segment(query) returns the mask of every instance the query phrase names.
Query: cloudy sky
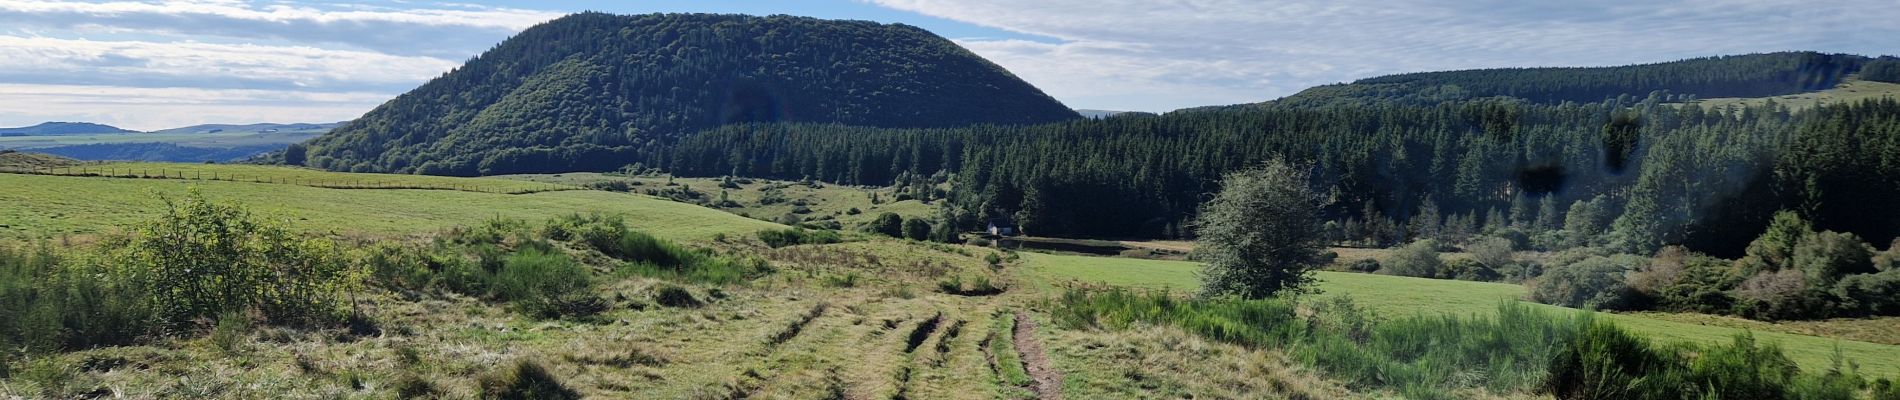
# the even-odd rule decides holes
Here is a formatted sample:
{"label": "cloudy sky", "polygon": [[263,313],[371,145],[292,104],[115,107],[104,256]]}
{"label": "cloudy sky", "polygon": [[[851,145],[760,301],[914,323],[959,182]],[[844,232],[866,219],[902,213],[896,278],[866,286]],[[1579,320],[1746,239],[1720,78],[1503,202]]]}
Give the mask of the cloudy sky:
{"label": "cloudy sky", "polygon": [[247,1],[243,0],[153,1],[0,0],[0,126],[28,125],[47,120],[100,122],[147,131],[196,123],[313,122],[349,119],[451,68],[522,29],[573,11],[787,14],[906,23],[935,31],[1002,65],[1074,108],[1161,111],[1193,106],[1261,101],[1288,95],[1306,87],[1398,72],[1512,66],[1591,66],[1654,62],[1701,56],[1787,50],[1812,50],[1873,55],[1900,53],[1900,9],[1890,0],[1655,0],[1554,2],[1510,0],[1015,0],[560,0],[435,2],[424,0]]}

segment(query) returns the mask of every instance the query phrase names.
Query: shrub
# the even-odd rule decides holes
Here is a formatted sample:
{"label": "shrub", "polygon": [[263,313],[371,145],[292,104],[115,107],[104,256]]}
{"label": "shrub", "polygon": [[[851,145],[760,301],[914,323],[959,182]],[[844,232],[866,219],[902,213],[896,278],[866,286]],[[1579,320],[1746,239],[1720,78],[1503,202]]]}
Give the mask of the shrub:
{"label": "shrub", "polygon": [[167,210],[156,220],[138,228],[128,240],[106,246],[119,250],[110,258],[123,270],[146,281],[159,319],[170,327],[179,328],[198,320],[212,320],[225,313],[256,308],[268,322],[290,324],[330,323],[341,315],[341,293],[350,283],[348,270],[333,243],[325,240],[296,238],[281,226],[254,220],[248,211],[236,206],[217,204],[204,199],[195,189],[181,201],[166,200]]}
{"label": "shrub", "polygon": [[802,244],[823,244],[838,243],[843,241],[837,232],[821,230],[815,231],[798,228],[758,231],[757,236],[769,247],[776,248]]}
{"label": "shrub", "polygon": [[866,231],[899,238],[903,237],[903,225],[904,221],[902,217],[894,213],[885,212],[881,214],[866,226]]}
{"label": "shrub", "polygon": [[1414,242],[1397,249],[1391,253],[1387,260],[1381,263],[1384,267],[1383,271],[1389,274],[1403,276],[1433,278],[1438,277],[1443,266],[1443,262],[1438,251],[1438,245],[1436,241],[1427,239]]}
{"label": "shrub", "polygon": [[1634,306],[1635,293],[1626,285],[1624,275],[1637,260],[1631,260],[1632,257],[1593,257],[1569,265],[1552,269],[1535,282],[1530,291],[1530,298],[1537,302],[1568,307],[1607,310],[1627,309]]}
{"label": "shrub", "polygon": [[1875,268],[1881,271],[1890,271],[1900,269],[1900,238],[1896,238],[1887,249],[1875,255],[1873,261]]}
{"label": "shrub", "polygon": [[1201,270],[1202,296],[1236,295],[1247,298],[1262,298],[1284,293],[1298,293],[1310,291],[1314,271],[1329,261],[1320,258],[1322,236],[1318,222],[1318,195],[1311,190],[1308,172],[1275,158],[1261,166],[1228,174],[1223,177],[1220,191],[1202,205],[1194,221],[1196,241],[1193,257],[1205,263]]}
{"label": "shrub", "polygon": [[630,181],[618,180],[610,180],[608,181],[602,181],[590,182],[584,185],[588,189],[617,192],[630,192],[633,186]]}
{"label": "shrub", "polygon": [[239,312],[228,312],[218,318],[210,339],[214,346],[227,353],[236,352],[251,329],[251,319]]}
{"label": "shrub", "polygon": [[432,269],[432,263],[427,254],[420,250],[392,244],[377,244],[361,250],[356,258],[359,264],[368,268],[371,275],[371,282],[387,288],[418,289],[426,288],[432,283],[436,271]]}
{"label": "shrub", "polygon": [[910,219],[902,222],[903,237],[909,239],[922,241],[929,240],[929,236],[931,231],[931,225],[927,222],[920,219]]}
{"label": "shrub", "polygon": [[1367,273],[1376,272],[1381,269],[1381,265],[1379,261],[1375,259],[1359,259],[1353,261],[1346,266],[1348,270],[1353,271]]}
{"label": "shrub", "polygon": [[1560,399],[1678,399],[1695,398],[1718,399],[1853,399],[1859,396],[1864,379],[1852,371],[1833,370],[1822,374],[1802,374],[1775,344],[1759,345],[1750,333],[1739,334],[1728,344],[1703,347],[1688,345],[1656,347],[1612,325],[1596,324],[1591,326],[1554,359],[1544,391]]}
{"label": "shrub", "polygon": [[1811,285],[1818,286],[1828,286],[1846,275],[1878,272],[1873,263],[1873,250],[1854,234],[1823,231],[1804,236],[1797,243],[1793,252],[1791,266],[1803,272]]}
{"label": "shrub", "polygon": [[567,231],[584,244],[610,257],[627,262],[621,270],[647,276],[677,278],[716,283],[728,283],[737,282],[770,271],[769,265],[758,259],[744,260],[717,257],[686,249],[674,243],[628,228],[620,216],[570,215],[551,222],[549,231]]}
{"label": "shrub", "polygon": [[1666,360],[1654,352],[1647,341],[1608,324],[1592,324],[1584,329],[1576,339],[1562,348],[1549,367],[1549,377],[1543,391],[1559,399],[1607,399],[1674,398],[1655,396],[1663,379],[1644,379],[1649,376],[1662,377],[1663,370],[1673,365],[1671,360]]}
{"label": "shrub", "polygon": [[1734,296],[1738,301],[1734,313],[1750,318],[1761,319],[1778,319],[1795,318],[1810,312],[1813,300],[1809,295],[1810,286],[1800,271],[1791,269],[1779,271],[1762,271],[1743,282],[1734,290]]}
{"label": "shrub", "polygon": [[478,378],[478,382],[483,398],[511,400],[543,400],[576,399],[581,398],[580,394],[564,385],[544,367],[538,363],[522,360],[508,367],[493,371]]}
{"label": "shrub", "polygon": [[1499,280],[1502,276],[1499,272],[1484,264],[1472,259],[1458,259],[1445,264],[1444,268],[1440,271],[1442,279],[1452,279],[1470,281],[1491,282]]}
{"label": "shrub", "polygon": [[1474,260],[1493,270],[1502,270],[1515,263],[1514,247],[1511,240],[1497,237],[1485,237],[1476,241],[1467,248],[1472,255]]}
{"label": "shrub", "polygon": [[1692,252],[1680,246],[1669,246],[1661,249],[1653,256],[1649,263],[1629,275],[1627,283],[1633,290],[1648,297],[1659,297],[1666,288],[1679,284],[1686,270],[1690,258],[1694,256]]}
{"label": "shrub", "polygon": [[537,246],[532,246],[508,255],[489,286],[491,296],[497,300],[514,302],[521,307],[524,314],[545,318],[557,318],[565,316],[588,316],[605,310],[605,303],[592,293],[591,271],[586,267],[578,264],[562,253]]}
{"label": "shrub", "polygon": [[1877,274],[1866,274],[1849,276],[1839,281],[1834,287],[1831,294],[1836,298],[1843,314],[1854,315],[1900,315],[1900,270],[1888,270]]}

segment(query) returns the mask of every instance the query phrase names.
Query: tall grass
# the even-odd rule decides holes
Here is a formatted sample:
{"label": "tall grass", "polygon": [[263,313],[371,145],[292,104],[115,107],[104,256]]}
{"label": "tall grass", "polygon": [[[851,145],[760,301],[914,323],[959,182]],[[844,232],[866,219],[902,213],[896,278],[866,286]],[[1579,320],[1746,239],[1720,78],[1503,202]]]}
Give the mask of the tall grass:
{"label": "tall grass", "polygon": [[152,332],[154,315],[145,288],[104,266],[66,257],[46,244],[29,247],[0,246],[0,354],[22,350],[33,352],[79,349],[101,346],[131,344]]}
{"label": "tall grass", "polygon": [[762,260],[714,256],[704,252],[692,250],[642,232],[630,230],[621,216],[585,215],[575,214],[556,219],[544,229],[548,237],[561,240],[574,240],[606,255],[625,262],[621,269],[626,272],[645,276],[723,284],[740,282],[770,272],[769,266]]}
{"label": "tall grass", "polygon": [[1677,398],[1745,399],[1850,399],[1877,394],[1891,383],[1868,382],[1849,367],[1818,373],[1801,373],[1775,346],[1758,346],[1751,337],[1739,337],[1733,344],[1702,347],[1683,345],[1659,347],[1587,314],[1572,317],[1556,316],[1515,303],[1502,304],[1496,317],[1418,316],[1382,320],[1360,310],[1348,300],[1316,304],[1303,316],[1293,302],[1280,299],[1251,300],[1184,298],[1166,292],[1070,288],[1058,299],[1053,314],[1058,323],[1071,328],[1119,329],[1137,323],[1172,325],[1209,339],[1257,348],[1278,348],[1358,390],[1389,390],[1410,398],[1452,398],[1461,390],[1482,389],[1495,393],[1549,393],[1561,399]]}
{"label": "tall grass", "polygon": [[[618,263],[599,266],[614,273],[720,284],[741,282],[770,271],[762,260],[725,257],[691,249],[628,228],[620,216],[569,215],[537,225],[518,220],[496,219],[479,225],[452,230],[428,246],[381,245],[364,249],[358,256],[382,286],[413,291],[440,289],[515,305],[525,314],[544,318],[583,317],[606,310],[607,304],[594,294],[595,268],[575,260],[609,258]],[[590,250],[601,254],[592,256],[580,255]]]}

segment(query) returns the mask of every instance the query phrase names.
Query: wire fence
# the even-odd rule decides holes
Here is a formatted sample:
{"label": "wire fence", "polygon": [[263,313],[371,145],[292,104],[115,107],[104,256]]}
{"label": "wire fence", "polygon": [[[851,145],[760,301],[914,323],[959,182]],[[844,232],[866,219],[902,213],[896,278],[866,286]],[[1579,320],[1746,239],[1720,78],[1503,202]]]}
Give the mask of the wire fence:
{"label": "wire fence", "polygon": [[378,189],[445,190],[505,194],[525,194],[556,191],[577,190],[588,190],[582,187],[525,181],[511,181],[506,184],[475,182],[457,182],[414,180],[386,180],[333,177],[318,178],[265,174],[246,174],[222,171],[215,171],[136,167],[79,165],[75,166],[19,167],[0,167],[0,173],[61,176],[212,181],[293,185],[334,189]]}

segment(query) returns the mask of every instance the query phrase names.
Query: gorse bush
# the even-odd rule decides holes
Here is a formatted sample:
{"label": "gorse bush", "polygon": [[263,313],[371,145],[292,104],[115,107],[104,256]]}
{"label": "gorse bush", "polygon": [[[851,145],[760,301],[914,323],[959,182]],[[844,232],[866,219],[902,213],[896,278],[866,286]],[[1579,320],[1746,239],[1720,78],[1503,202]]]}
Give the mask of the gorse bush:
{"label": "gorse bush", "polygon": [[508,256],[490,284],[492,296],[499,300],[516,302],[526,314],[543,318],[558,318],[564,316],[589,316],[607,309],[605,302],[592,293],[591,271],[557,250],[536,246],[530,246]]}
{"label": "gorse bush", "polygon": [[350,272],[335,245],[327,240],[298,238],[279,225],[255,219],[241,207],[212,203],[195,192],[178,201],[167,200],[167,210],[157,220],[139,227],[127,240],[106,247],[116,249],[111,258],[147,284],[159,318],[174,327],[202,319],[215,319],[223,313],[255,308],[270,322],[304,324],[330,322],[341,316],[341,293],[351,282]]}

